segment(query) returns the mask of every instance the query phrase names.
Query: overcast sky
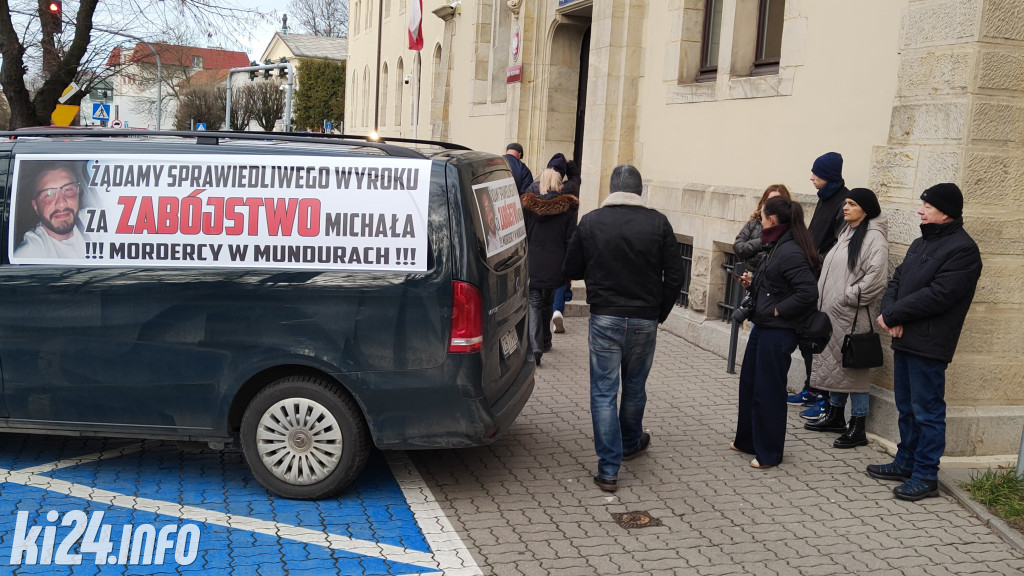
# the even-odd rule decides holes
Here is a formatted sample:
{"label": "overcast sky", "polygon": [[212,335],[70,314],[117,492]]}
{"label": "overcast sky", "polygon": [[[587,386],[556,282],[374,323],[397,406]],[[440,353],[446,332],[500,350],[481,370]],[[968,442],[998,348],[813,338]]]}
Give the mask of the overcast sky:
{"label": "overcast sky", "polygon": [[[280,29],[281,15],[287,13],[288,0],[256,0],[252,3],[253,7],[262,11],[276,11],[277,13],[272,22],[268,22],[259,26],[253,31],[251,39],[240,38],[239,41],[249,55],[251,60],[258,60],[267,46],[274,33]],[[289,15],[290,27],[294,28],[294,19]]]}

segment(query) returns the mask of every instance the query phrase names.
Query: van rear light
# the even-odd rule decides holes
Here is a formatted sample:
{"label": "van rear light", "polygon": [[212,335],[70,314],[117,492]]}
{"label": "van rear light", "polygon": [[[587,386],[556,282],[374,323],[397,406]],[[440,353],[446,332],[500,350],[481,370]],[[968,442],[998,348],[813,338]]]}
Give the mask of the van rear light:
{"label": "van rear light", "polygon": [[474,286],[465,282],[453,281],[453,303],[451,325],[451,338],[448,353],[471,353],[481,350],[483,341],[482,332],[483,319],[482,310],[482,296],[480,291]]}

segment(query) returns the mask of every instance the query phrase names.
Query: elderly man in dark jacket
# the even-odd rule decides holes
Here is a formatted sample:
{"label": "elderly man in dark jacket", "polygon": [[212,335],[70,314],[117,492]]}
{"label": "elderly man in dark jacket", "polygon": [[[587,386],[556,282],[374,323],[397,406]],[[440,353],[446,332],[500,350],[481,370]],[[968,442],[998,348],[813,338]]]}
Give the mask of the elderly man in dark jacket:
{"label": "elderly man in dark jacket", "polygon": [[944,183],[929,188],[921,194],[922,205],[917,212],[920,216],[922,236],[911,244],[901,265],[897,267],[884,295],[878,325],[892,336],[894,355],[894,394],[899,416],[900,443],[893,462],[885,465],[869,465],[866,470],[871,477],[905,482],[893,490],[898,499],[914,501],[938,494],[937,476],[940,458],[945,450],[945,371],[952,358],[982,270],[982,262],[978,246],[962,227],[963,196],[956,184]]}
{"label": "elderly man in dark jacket", "polygon": [[508,162],[516,184],[519,193],[523,194],[526,190],[533,182],[533,176],[531,170],[522,160],[524,153],[523,147],[518,142],[513,142],[507,145],[504,157]]}
{"label": "elderly man in dark jacket", "polygon": [[[584,278],[591,315],[589,324],[591,408],[599,470],[593,481],[604,491],[616,491],[620,461],[638,456],[647,450],[652,436],[643,431],[642,423],[646,402],[646,381],[653,362],[658,324],[668,318],[684,282],[683,263],[672,226],[663,214],[644,205],[641,199],[642,179],[638,170],[630,165],[619,165],[612,170],[610,192],[600,208],[585,215],[570,243],[563,267],[565,274],[572,279]],[[616,406],[621,373],[622,389],[621,409]]]}

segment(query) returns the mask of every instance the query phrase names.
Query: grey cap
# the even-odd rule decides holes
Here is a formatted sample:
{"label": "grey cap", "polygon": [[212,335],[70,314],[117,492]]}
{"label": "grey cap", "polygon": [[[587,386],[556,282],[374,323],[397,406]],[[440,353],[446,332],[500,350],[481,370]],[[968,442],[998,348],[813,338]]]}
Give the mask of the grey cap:
{"label": "grey cap", "polygon": [[630,192],[638,195],[642,195],[642,176],[635,166],[626,164],[615,166],[611,175],[610,184],[610,192]]}

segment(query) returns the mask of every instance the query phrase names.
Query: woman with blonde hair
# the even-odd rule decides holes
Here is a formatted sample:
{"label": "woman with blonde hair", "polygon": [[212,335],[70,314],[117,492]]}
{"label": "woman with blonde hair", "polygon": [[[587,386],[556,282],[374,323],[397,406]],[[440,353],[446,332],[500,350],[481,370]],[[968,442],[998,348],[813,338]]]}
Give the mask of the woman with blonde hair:
{"label": "woman with blonde hair", "polygon": [[[580,170],[576,162],[572,160],[567,160],[563,154],[555,153],[538,179],[528,187],[524,193],[532,193],[536,195],[542,195],[557,192],[570,195],[579,200],[581,180]],[[550,332],[561,333],[565,332],[563,315],[566,300],[571,298],[568,281],[556,290],[553,297],[552,312],[549,319],[550,325],[545,333],[547,334],[546,347],[550,347]],[[572,216],[575,220],[577,215],[574,208]]]}
{"label": "woman with blonde hair", "polygon": [[562,272],[562,264],[569,241],[576,229],[578,198],[568,190],[579,188],[569,186],[570,182],[563,183],[562,175],[553,164],[557,158],[562,158],[563,171],[566,166],[563,155],[558,154],[535,182],[520,196],[525,222],[528,245],[530,347],[537,365],[541,365],[541,358],[552,346],[551,326],[554,309],[556,291],[567,284],[567,279]]}

